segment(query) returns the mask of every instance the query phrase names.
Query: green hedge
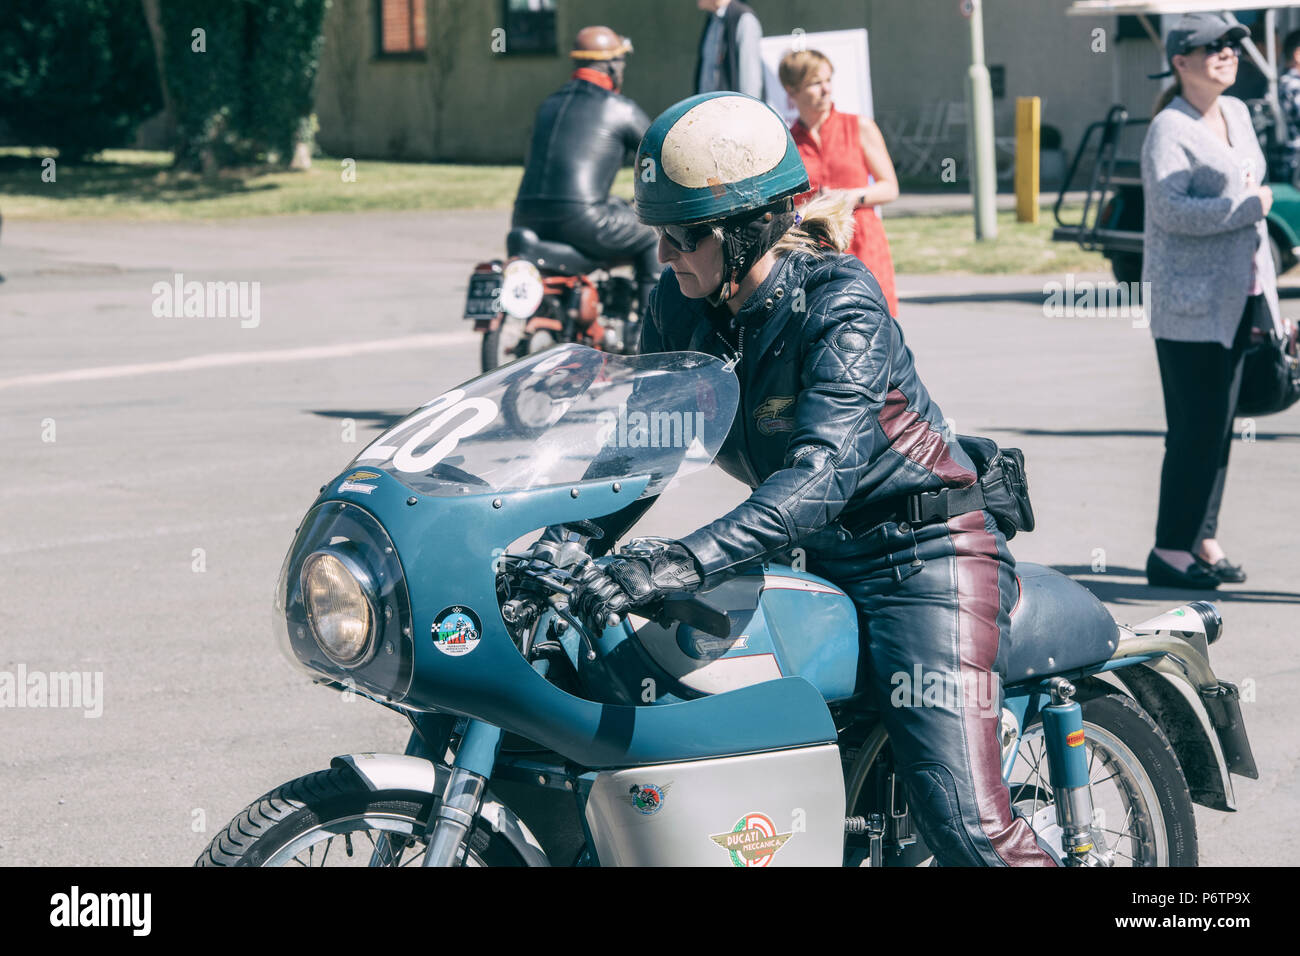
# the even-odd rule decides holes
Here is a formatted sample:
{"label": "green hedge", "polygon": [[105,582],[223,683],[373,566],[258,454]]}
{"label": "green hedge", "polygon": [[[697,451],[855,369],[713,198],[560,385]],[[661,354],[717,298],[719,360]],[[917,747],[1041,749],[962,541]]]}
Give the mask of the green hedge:
{"label": "green hedge", "polygon": [[[206,157],[220,165],[261,162],[288,163],[299,132],[308,128],[315,79],[320,57],[323,21],[330,0],[165,0],[161,11],[165,43],[164,68],[173,104],[178,138],[176,156],[179,165],[199,167]],[[204,30],[202,52],[196,50],[195,29]]]}
{"label": "green hedge", "polygon": [[56,147],[61,159],[76,161],[102,149],[129,144],[138,123],[162,108],[153,48],[139,0],[6,0],[0,19],[0,116],[14,137],[27,145]]}

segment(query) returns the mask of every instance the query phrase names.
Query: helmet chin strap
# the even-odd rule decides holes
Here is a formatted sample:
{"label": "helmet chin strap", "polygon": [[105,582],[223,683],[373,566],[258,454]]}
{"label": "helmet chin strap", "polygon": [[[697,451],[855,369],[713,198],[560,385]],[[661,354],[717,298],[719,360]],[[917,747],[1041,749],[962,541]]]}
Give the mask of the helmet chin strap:
{"label": "helmet chin strap", "polygon": [[757,261],[769,250],[795,222],[791,201],[787,199],[747,221],[723,222],[721,243],[723,260],[722,279],[718,288],[705,297],[711,306],[719,307],[735,294],[741,283]]}

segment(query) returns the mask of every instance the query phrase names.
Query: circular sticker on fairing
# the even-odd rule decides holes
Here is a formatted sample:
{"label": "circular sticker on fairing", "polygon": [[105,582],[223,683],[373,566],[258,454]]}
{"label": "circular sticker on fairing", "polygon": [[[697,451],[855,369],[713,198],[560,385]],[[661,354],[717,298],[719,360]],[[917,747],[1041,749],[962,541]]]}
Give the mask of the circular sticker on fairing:
{"label": "circular sticker on fairing", "polygon": [[452,656],[463,656],[473,651],[481,639],[481,625],[479,617],[470,608],[463,606],[450,606],[436,616],[432,626],[432,638],[436,647],[445,654]]}

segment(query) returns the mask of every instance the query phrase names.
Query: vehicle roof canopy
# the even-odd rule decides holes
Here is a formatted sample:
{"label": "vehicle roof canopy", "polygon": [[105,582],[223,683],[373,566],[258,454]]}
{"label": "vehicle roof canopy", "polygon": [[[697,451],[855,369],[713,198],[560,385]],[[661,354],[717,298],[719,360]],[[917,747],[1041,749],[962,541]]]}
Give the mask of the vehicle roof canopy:
{"label": "vehicle roof canopy", "polygon": [[[1064,12],[1071,16],[1135,14],[1160,51],[1161,59],[1165,58],[1164,37],[1150,18],[1159,15],[1177,15],[1185,13],[1204,12],[1222,13],[1229,22],[1236,22],[1233,11],[1264,10],[1266,35],[1273,36],[1276,29],[1276,11],[1280,9],[1300,8],[1300,0],[1277,0],[1262,4],[1257,0],[1075,0]],[[1244,51],[1258,68],[1268,84],[1267,101],[1275,123],[1281,128],[1286,129],[1286,121],[1278,100],[1277,87],[1278,72],[1277,51],[1272,44],[1265,44],[1265,51],[1258,49],[1249,36],[1243,40]]]}
{"label": "vehicle roof canopy", "polygon": [[1261,3],[1257,0],[1075,0],[1067,10],[1067,15],[1130,14],[1177,14],[1195,12],[1217,12],[1243,10],[1278,9],[1300,7],[1300,0],[1276,0],[1270,3]]}

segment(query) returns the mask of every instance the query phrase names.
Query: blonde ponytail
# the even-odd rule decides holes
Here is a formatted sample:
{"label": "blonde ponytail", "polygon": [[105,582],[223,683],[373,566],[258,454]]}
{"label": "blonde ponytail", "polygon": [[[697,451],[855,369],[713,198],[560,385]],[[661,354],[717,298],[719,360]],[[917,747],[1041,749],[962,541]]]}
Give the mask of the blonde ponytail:
{"label": "blonde ponytail", "polygon": [[1166,88],[1158,97],[1153,108],[1152,115],[1157,114],[1167,107],[1175,97],[1182,95],[1181,77],[1177,77],[1172,85]]}
{"label": "blonde ponytail", "polygon": [[854,204],[849,196],[837,192],[814,198],[798,211],[802,218],[798,224],[790,228],[773,246],[773,251],[779,256],[796,250],[815,255],[825,255],[828,251],[841,252],[847,250],[852,240],[854,228]]}

